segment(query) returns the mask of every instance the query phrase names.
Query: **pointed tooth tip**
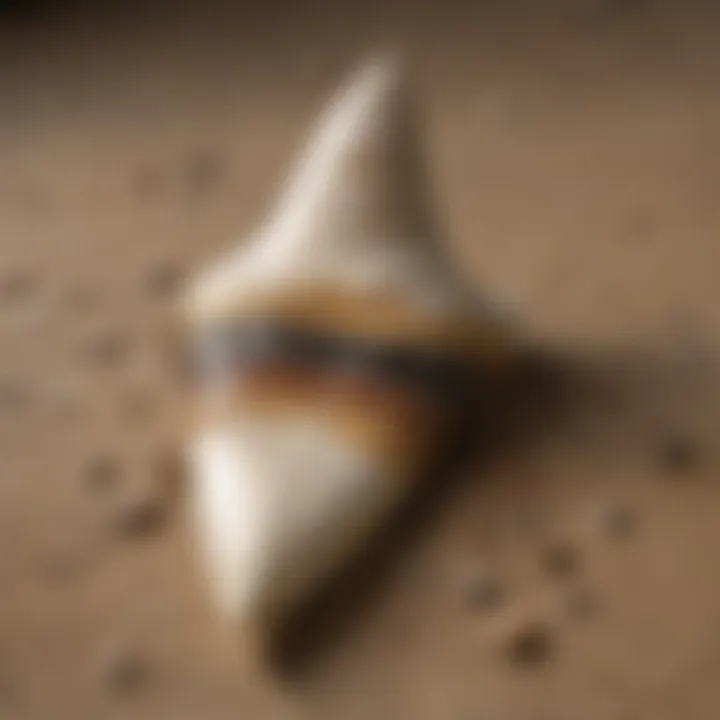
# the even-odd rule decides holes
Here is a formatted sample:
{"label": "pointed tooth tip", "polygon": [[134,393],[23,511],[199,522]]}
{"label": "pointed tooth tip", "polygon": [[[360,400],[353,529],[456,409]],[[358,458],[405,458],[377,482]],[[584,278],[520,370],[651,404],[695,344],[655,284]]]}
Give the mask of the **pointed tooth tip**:
{"label": "pointed tooth tip", "polygon": [[380,52],[369,56],[365,60],[361,72],[367,73],[370,77],[375,77],[379,79],[398,79],[403,73],[404,65],[400,57],[397,53],[389,52]]}
{"label": "pointed tooth tip", "polygon": [[384,52],[369,56],[351,78],[349,84],[356,87],[360,86],[371,89],[379,95],[386,95],[399,89],[404,83],[406,72],[406,66],[398,53]]}

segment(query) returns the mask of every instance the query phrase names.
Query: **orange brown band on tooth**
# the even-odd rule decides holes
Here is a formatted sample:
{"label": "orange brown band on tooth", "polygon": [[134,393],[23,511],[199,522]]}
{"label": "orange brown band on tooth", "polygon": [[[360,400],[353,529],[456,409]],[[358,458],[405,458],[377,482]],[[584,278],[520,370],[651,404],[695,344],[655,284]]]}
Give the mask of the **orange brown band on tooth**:
{"label": "orange brown band on tooth", "polygon": [[452,358],[411,345],[361,338],[343,333],[332,335],[290,326],[285,322],[257,321],[218,323],[215,328],[207,328],[198,337],[201,379],[220,390],[222,400],[218,402],[201,392],[203,422],[225,422],[241,407],[265,414],[277,412],[283,415],[295,412],[328,418],[382,455],[400,471],[395,477],[408,477],[451,436],[457,422],[475,409],[483,398],[486,389],[475,369]]}
{"label": "orange brown band on tooth", "polygon": [[240,406],[268,416],[275,412],[285,416],[294,412],[306,413],[310,407],[314,416],[329,419],[383,455],[403,474],[417,470],[412,464],[419,463],[444,441],[451,424],[451,409],[413,387],[402,387],[381,377],[366,374],[346,375],[334,374],[323,368],[293,368],[289,364],[241,369],[236,376],[227,378],[224,387],[230,402],[217,412],[210,408],[209,417],[221,422]]}
{"label": "orange brown band on tooth", "polygon": [[504,370],[505,341],[494,327],[477,327],[466,320],[448,321],[424,317],[386,299],[314,290],[279,296],[267,296],[252,303],[216,314],[199,325],[196,337],[203,372],[203,352],[211,355],[204,377],[222,391],[222,403],[204,402],[201,387],[202,421],[221,422],[231,418],[241,405],[265,413],[320,413],[379,451],[403,473],[411,473],[450,437],[459,420],[475,410],[494,388],[496,373]]}

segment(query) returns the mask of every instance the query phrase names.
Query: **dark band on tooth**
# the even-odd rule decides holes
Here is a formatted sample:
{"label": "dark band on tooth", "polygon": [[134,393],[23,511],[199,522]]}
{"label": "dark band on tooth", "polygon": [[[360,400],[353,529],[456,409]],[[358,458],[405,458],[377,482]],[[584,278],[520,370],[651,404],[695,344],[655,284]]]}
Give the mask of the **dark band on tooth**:
{"label": "dark band on tooth", "polygon": [[200,332],[196,337],[193,353],[193,367],[198,378],[219,378],[266,367],[305,368],[326,373],[330,377],[357,375],[379,379],[407,389],[429,395],[454,407],[473,407],[488,393],[475,370],[461,361],[412,346],[388,343],[351,335],[321,333],[272,320],[249,324],[216,326]]}

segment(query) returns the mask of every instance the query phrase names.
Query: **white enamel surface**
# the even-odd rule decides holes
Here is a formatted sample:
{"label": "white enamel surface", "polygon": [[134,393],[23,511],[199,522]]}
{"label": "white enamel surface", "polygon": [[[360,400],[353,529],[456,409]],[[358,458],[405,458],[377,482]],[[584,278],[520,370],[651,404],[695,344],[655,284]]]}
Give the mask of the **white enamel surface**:
{"label": "white enamel surface", "polygon": [[200,435],[192,448],[194,509],[201,555],[205,562],[212,592],[225,618],[243,624],[284,610],[310,591],[355,550],[384,513],[393,505],[401,493],[398,483],[388,482],[382,463],[339,432],[330,421],[293,414],[283,416],[243,418]]}
{"label": "white enamel surface", "polygon": [[247,242],[207,270],[199,279],[190,297],[190,314],[203,316],[250,294],[281,285],[320,282],[363,292],[397,295],[423,312],[446,315],[477,308],[479,301],[450,261],[435,225],[425,181],[424,155],[414,125],[414,112],[396,69],[391,63],[373,62],[341,89],[324,113],[286,184],[275,211]]}

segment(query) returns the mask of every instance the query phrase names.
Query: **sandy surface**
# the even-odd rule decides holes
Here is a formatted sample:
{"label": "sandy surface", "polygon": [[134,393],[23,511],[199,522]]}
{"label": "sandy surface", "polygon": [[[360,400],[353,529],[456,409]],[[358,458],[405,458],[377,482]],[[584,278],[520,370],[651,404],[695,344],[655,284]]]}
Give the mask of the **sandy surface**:
{"label": "sandy surface", "polygon": [[712,3],[555,2],[479,3],[473,8],[366,3],[364,11],[328,6],[302,11],[209,9],[203,18],[145,10],[49,24],[2,20],[0,43],[0,717],[47,720],[117,718],[172,720],[254,717],[205,602],[193,564],[169,455],[183,424],[183,392],[165,340],[179,277],[239,237],[259,219],[314,115],[336,83],[368,47],[396,45],[412,52],[427,113],[437,190],[455,248],[479,282],[515,301],[530,334],[564,355],[561,412],[534,425],[446,491],[417,534],[384,564],[383,581],[346,623],[327,607],[325,642],[293,671],[301,695],[316,717],[529,720],[709,719],[720,715],[720,616],[718,443],[720,151],[720,18]]}

